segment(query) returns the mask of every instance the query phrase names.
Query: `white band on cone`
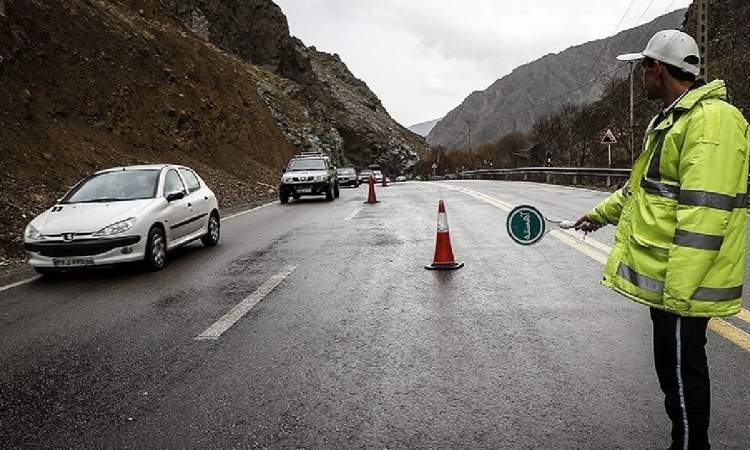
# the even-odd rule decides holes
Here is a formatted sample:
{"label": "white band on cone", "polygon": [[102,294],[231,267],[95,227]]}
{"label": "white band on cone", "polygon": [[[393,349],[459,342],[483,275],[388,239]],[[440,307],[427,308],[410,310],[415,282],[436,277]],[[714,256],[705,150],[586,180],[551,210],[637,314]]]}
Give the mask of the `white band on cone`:
{"label": "white band on cone", "polygon": [[438,214],[438,218],[437,229],[438,232],[445,232],[449,231],[448,221],[447,218],[447,214],[443,212]]}

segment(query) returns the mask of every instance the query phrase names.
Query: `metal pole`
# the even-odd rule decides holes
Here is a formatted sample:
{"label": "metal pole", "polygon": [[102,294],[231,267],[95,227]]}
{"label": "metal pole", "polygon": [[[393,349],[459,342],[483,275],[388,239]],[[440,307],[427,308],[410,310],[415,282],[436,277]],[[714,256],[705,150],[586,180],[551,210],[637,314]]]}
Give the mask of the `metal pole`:
{"label": "metal pole", "polygon": [[708,0],[696,0],[698,12],[697,17],[696,31],[698,44],[700,49],[701,67],[700,77],[708,82],[708,42],[709,44],[708,35]]}
{"label": "metal pole", "polygon": [[634,61],[629,61],[630,71],[629,77],[630,81],[630,99],[629,134],[629,141],[630,151],[631,167],[634,162],[634,72]]}
{"label": "metal pole", "polygon": [[[612,162],[612,153],[611,144],[608,144],[608,166],[611,170]],[[607,187],[610,187],[611,183],[611,177],[609,176],[607,176]]]}

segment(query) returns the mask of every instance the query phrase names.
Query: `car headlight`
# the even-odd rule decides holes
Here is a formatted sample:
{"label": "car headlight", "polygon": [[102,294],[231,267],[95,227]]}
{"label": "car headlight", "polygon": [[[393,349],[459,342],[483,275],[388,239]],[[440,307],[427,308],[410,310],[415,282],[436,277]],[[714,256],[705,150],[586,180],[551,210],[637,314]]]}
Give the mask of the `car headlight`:
{"label": "car headlight", "polygon": [[44,238],[44,237],[36,228],[31,225],[28,225],[26,229],[24,234],[27,239],[32,241],[36,240],[40,240]]}
{"label": "car headlight", "polygon": [[325,175],[320,175],[322,176],[316,176],[316,181],[325,181],[326,177]]}
{"label": "car headlight", "polygon": [[121,233],[127,231],[133,227],[136,221],[136,218],[128,218],[130,219],[123,220],[110,225],[94,233],[94,236],[109,236]]}

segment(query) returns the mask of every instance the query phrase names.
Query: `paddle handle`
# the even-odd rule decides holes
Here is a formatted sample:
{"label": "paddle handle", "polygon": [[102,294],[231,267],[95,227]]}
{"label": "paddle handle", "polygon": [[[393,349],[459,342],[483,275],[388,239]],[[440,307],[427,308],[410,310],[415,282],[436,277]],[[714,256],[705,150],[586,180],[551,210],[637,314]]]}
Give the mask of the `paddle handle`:
{"label": "paddle handle", "polygon": [[576,222],[568,220],[563,220],[558,224],[561,229],[570,229],[574,228]]}

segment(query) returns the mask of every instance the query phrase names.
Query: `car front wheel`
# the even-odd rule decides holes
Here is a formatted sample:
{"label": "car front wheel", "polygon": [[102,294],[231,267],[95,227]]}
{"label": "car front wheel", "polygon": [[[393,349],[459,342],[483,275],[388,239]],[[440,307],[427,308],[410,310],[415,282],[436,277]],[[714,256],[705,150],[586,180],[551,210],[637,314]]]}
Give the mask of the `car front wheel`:
{"label": "car front wheel", "polygon": [[289,199],[289,193],[283,188],[279,190],[279,198],[281,203],[284,204],[288,203]]}
{"label": "car front wheel", "polygon": [[157,226],[153,226],[149,231],[147,239],[146,252],[144,260],[145,265],[149,270],[156,271],[160,270],[165,266],[167,257],[167,248],[165,235],[161,228]]}
{"label": "car front wheel", "polygon": [[339,183],[335,183],[334,186],[334,198],[339,198],[340,196],[340,190]]}
{"label": "car front wheel", "polygon": [[201,239],[204,246],[209,247],[214,247],[219,244],[220,236],[220,221],[217,213],[213,212],[210,217],[208,223],[207,229],[207,233]]}
{"label": "car front wheel", "polygon": [[325,192],[325,196],[327,201],[333,201],[334,199],[334,189],[333,184],[329,184]]}

